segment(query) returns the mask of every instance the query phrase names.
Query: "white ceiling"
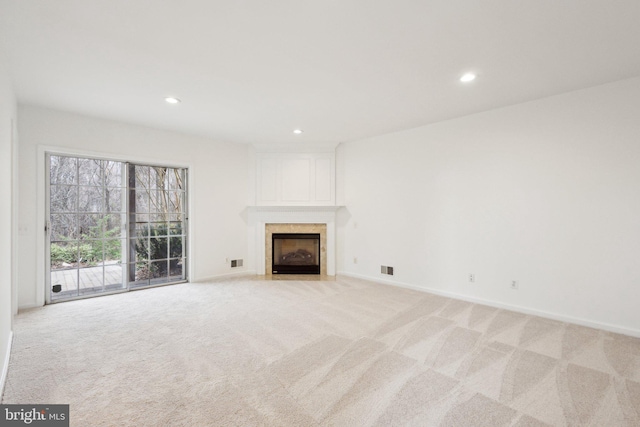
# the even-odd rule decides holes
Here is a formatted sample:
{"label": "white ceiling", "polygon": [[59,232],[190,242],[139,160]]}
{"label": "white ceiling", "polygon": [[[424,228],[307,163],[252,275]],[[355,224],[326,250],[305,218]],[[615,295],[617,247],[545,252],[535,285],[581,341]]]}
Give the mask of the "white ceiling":
{"label": "white ceiling", "polygon": [[[259,144],[315,143],[337,143],[409,128],[617,80],[640,75],[640,1],[636,0],[316,0],[0,0],[0,36],[20,102],[211,137],[220,140]],[[466,85],[457,81],[462,72],[477,71],[478,80]],[[184,102],[173,107],[162,100],[167,96],[176,96]],[[305,132],[297,137],[291,131],[301,127]]]}

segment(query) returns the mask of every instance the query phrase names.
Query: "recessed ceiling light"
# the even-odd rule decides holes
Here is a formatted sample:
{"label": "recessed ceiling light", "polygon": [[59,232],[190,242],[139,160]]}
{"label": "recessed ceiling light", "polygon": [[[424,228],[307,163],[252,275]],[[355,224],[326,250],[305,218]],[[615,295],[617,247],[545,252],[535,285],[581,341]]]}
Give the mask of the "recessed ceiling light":
{"label": "recessed ceiling light", "polygon": [[476,74],[472,73],[466,73],[460,77],[460,81],[466,83],[475,80],[476,76]]}
{"label": "recessed ceiling light", "polygon": [[303,133],[303,130],[299,129],[295,129],[293,132],[294,134],[298,134],[298,135]]}
{"label": "recessed ceiling light", "polygon": [[167,103],[172,104],[177,104],[181,102],[180,99],[173,97],[166,97],[165,100]]}

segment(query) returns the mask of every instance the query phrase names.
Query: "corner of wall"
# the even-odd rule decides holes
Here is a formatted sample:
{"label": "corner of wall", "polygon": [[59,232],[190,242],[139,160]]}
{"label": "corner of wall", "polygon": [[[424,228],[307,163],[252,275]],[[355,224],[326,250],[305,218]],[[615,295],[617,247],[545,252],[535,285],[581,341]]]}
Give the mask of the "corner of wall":
{"label": "corner of wall", "polygon": [[5,67],[4,55],[0,51],[0,199],[11,202],[0,206],[0,373],[0,393],[3,392],[7,374],[13,334],[12,330],[15,307],[14,269],[15,259],[15,223],[16,219],[14,206],[15,196],[15,170],[16,166],[13,162],[15,158],[16,141],[15,128],[17,106],[11,80],[8,71]]}
{"label": "corner of wall", "polygon": [[5,385],[8,374],[8,370],[13,340],[13,333],[14,332],[10,331],[7,342],[6,348],[6,352],[3,358],[3,363],[2,368],[0,372],[0,402],[2,402],[2,398],[4,394]]}

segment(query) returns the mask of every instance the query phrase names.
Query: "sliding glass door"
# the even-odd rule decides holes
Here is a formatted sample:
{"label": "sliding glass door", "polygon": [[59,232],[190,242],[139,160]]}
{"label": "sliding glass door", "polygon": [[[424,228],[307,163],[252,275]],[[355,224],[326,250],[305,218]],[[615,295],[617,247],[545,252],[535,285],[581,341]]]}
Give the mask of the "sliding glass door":
{"label": "sliding glass door", "polygon": [[78,158],[52,155],[49,159],[49,221],[47,227],[49,240],[50,296],[51,301],[117,290],[124,288],[124,272],[123,265],[126,243],[124,224],[126,206],[125,193],[122,178],[125,171],[123,163],[103,160]]}
{"label": "sliding glass door", "polygon": [[128,168],[129,226],[129,286],[133,288],[185,280],[186,240],[185,212],[186,200],[185,181],[187,172],[183,169],[130,164]]}
{"label": "sliding glass door", "polygon": [[48,301],[52,302],[127,290],[135,288],[186,281],[186,169],[139,165],[109,160],[84,158],[50,154],[47,158],[48,177],[47,190],[47,227],[48,246],[47,281]]}

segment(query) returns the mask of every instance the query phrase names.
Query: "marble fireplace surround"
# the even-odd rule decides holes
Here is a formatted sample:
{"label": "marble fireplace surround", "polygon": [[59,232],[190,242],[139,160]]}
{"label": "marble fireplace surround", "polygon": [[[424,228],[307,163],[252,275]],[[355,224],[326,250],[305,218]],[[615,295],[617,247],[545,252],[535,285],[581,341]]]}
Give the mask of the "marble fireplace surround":
{"label": "marble fireplace surround", "polygon": [[255,266],[257,275],[271,275],[271,233],[321,233],[321,275],[336,276],[336,255],[335,226],[336,212],[339,206],[261,206],[250,208],[250,218],[253,225],[254,235]]}
{"label": "marble fireplace surround", "polygon": [[273,266],[272,236],[275,233],[316,234],[320,234],[320,275],[327,275],[326,261],[327,257],[326,244],[326,224],[312,224],[290,223],[276,224],[268,222],[265,226],[265,267],[266,275],[271,275]]}

